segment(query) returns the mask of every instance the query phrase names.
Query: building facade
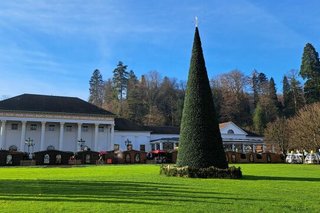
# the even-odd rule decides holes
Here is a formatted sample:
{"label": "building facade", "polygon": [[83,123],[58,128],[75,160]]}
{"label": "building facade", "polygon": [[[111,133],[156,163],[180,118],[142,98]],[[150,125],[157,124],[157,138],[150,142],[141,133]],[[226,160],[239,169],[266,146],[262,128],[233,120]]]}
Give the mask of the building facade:
{"label": "building facade", "polygon": [[[35,152],[53,149],[55,150],[76,152],[82,150],[102,151],[131,149],[149,152],[153,150],[175,150],[179,145],[179,127],[173,127],[140,126],[126,119],[120,118],[115,118],[115,115],[108,111],[104,110],[78,98],[27,94],[23,94],[15,97],[0,101],[0,149],[25,152]],[[226,151],[249,152],[256,152],[264,151],[265,146],[262,137],[242,129],[232,122],[219,124],[223,143]]]}
{"label": "building facade", "polygon": [[65,97],[24,94],[0,102],[0,118],[1,122],[0,137],[0,149],[13,150],[25,152],[30,151],[36,152],[51,149],[76,152],[85,149],[90,149],[95,151],[100,150],[109,150],[113,148],[114,126],[114,115],[89,103],[77,98]]}

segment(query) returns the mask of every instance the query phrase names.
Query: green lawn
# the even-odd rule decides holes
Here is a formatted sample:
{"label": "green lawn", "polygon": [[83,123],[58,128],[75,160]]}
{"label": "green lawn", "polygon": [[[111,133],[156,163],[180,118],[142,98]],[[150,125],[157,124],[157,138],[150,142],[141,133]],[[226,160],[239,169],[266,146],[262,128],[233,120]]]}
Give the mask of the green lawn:
{"label": "green lawn", "polygon": [[235,166],[241,166],[244,178],[240,180],[218,179],[194,179],[159,176],[159,165],[142,165],[98,166],[59,168],[48,168],[44,167],[30,168],[26,167],[0,168],[0,212],[220,212],[314,212],[320,212],[320,165],[255,164],[243,164]]}

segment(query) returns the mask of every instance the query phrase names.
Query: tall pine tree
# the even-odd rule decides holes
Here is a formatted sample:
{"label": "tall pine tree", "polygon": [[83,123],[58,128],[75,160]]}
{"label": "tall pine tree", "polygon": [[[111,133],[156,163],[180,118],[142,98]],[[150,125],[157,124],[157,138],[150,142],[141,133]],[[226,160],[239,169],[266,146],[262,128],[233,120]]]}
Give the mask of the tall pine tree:
{"label": "tall pine tree", "polygon": [[293,102],[292,103],[293,98],[291,89],[287,76],[284,76],[283,81],[283,114],[286,118],[290,117],[294,115],[294,111]]}
{"label": "tall pine tree", "polygon": [[89,98],[89,102],[97,106],[101,107],[103,102],[104,96],[104,84],[101,73],[100,72],[98,69],[95,69],[89,82],[90,87],[89,88],[89,92],[90,94]]}
{"label": "tall pine tree", "polygon": [[221,135],[212,96],[206,69],[198,28],[196,26],[194,39],[191,59],[187,86],[180,130],[179,150],[177,160],[177,166],[189,166],[195,168],[204,168],[212,166],[220,168],[227,168],[228,164],[226,160],[225,153],[223,148]]}
{"label": "tall pine tree", "polygon": [[278,100],[276,89],[275,83],[273,78],[271,76],[269,83],[269,97],[273,106],[275,107],[277,112],[277,116],[281,115],[280,114],[281,109],[281,105],[279,101]]}
{"label": "tall pine tree", "polygon": [[126,99],[128,82],[128,76],[129,74],[127,70],[126,72],[127,66],[128,65],[124,65],[120,60],[116,68],[114,69],[113,74],[113,84],[114,88],[116,91],[117,96],[120,103],[120,108],[118,114],[121,115],[122,115],[123,104],[123,100]]}
{"label": "tall pine tree", "polygon": [[300,74],[305,81],[306,79],[304,86],[304,94],[307,105],[308,104],[320,101],[320,65],[318,53],[312,45],[313,44],[307,43],[305,47],[304,46],[304,50],[302,58],[302,62],[300,70]]}
{"label": "tall pine tree", "polygon": [[259,81],[258,77],[259,73],[256,71],[258,70],[254,70],[252,74],[252,82],[253,98],[254,108],[256,107],[258,102],[259,102]]}

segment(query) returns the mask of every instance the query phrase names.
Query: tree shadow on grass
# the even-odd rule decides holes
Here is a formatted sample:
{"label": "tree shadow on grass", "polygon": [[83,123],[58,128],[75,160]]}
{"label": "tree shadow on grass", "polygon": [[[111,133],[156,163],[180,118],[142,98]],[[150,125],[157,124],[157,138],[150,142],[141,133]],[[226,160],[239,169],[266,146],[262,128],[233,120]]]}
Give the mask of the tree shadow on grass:
{"label": "tree shadow on grass", "polygon": [[154,183],[144,182],[120,181],[105,181],[51,180],[0,180],[0,200],[17,201],[31,201],[46,202],[50,201],[57,202],[90,202],[126,204],[161,205],[168,205],[167,201],[174,202],[209,203],[229,204],[237,200],[254,201],[260,201],[270,202],[270,199],[265,200],[253,198],[236,197],[231,194],[209,191],[191,189],[187,185]]}
{"label": "tree shadow on grass", "polygon": [[242,179],[243,180],[265,180],[282,181],[301,181],[316,182],[320,182],[320,178],[302,177],[288,177],[270,176],[262,176],[248,175],[244,175]]}

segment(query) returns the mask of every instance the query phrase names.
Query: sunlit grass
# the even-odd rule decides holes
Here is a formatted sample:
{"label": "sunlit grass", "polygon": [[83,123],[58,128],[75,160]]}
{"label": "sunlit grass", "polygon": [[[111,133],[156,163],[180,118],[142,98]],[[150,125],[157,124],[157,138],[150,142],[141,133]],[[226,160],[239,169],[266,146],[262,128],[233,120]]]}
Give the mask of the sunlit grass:
{"label": "sunlit grass", "polygon": [[42,167],[34,168],[21,167],[9,168],[0,168],[0,212],[116,212],[216,212],[220,211],[243,212],[296,212],[300,211],[319,212],[320,165],[256,164],[243,164],[235,166],[240,166],[245,177],[241,180],[219,179],[194,179],[159,176],[159,165],[131,165],[109,166],[98,166],[59,168]]}

